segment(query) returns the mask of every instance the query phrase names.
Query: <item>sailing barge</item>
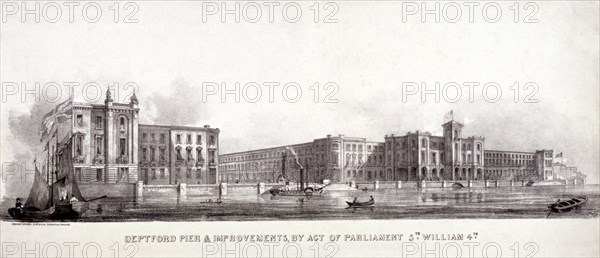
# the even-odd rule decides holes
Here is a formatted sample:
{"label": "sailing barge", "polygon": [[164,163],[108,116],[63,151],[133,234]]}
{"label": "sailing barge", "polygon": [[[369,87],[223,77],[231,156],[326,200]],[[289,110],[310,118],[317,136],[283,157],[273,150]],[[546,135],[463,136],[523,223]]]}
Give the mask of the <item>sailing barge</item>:
{"label": "sailing barge", "polygon": [[8,213],[12,218],[22,220],[78,220],[84,212],[89,209],[89,202],[95,200],[101,199],[107,197],[104,196],[87,201],[83,198],[73,174],[72,145],[72,135],[63,146],[55,153],[56,165],[56,181],[53,174],[50,180],[54,182],[50,185],[44,180],[36,165],[34,180],[27,200],[23,207],[9,208]]}

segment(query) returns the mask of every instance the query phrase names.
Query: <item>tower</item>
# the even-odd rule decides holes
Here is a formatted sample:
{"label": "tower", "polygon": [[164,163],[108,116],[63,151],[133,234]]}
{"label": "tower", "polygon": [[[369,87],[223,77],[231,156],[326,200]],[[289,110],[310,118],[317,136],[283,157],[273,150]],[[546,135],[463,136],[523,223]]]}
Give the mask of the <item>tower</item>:
{"label": "tower", "polygon": [[458,122],[452,120],[442,125],[443,129],[444,145],[445,146],[444,150],[446,154],[444,159],[445,164],[453,165],[459,161],[460,145],[460,139],[462,136],[462,129],[464,125]]}

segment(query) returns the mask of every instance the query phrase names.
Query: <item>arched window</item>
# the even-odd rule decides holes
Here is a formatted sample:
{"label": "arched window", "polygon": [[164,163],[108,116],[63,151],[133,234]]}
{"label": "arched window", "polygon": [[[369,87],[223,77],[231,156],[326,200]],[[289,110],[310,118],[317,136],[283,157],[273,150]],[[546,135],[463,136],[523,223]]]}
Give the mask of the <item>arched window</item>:
{"label": "arched window", "polygon": [[125,122],[126,122],[124,117],[121,117],[120,120],[120,130],[125,130]]}

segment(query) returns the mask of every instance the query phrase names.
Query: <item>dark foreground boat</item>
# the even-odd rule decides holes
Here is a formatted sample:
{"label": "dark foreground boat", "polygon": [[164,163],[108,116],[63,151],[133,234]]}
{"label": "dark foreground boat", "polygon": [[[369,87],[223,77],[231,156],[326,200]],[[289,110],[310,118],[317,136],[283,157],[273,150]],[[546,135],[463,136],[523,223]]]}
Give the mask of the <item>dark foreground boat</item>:
{"label": "dark foreground boat", "polygon": [[464,188],[464,185],[460,183],[456,182],[457,183],[454,183],[450,186],[454,189],[460,189]]}
{"label": "dark foreground boat", "polygon": [[369,201],[363,202],[358,202],[356,199],[352,202],[346,201],[347,205],[348,203],[349,208],[355,208],[368,207],[372,207],[375,203],[375,201],[373,197],[371,196]]}
{"label": "dark foreground boat", "polygon": [[549,208],[551,212],[561,213],[564,212],[568,212],[574,209],[580,208],[583,205],[587,202],[587,197],[578,197],[570,200],[565,201],[561,201],[559,200],[555,203],[548,205],[548,209]]}

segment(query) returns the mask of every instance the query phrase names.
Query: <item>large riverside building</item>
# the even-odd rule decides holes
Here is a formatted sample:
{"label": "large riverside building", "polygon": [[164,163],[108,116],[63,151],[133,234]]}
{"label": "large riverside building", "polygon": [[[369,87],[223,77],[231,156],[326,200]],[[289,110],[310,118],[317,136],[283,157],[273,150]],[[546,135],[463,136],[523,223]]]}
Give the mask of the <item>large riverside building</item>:
{"label": "large riverside building", "polygon": [[325,138],[316,139],[310,142],[291,145],[226,154],[220,156],[219,168],[220,174],[219,180],[223,182],[271,182],[284,178],[294,181],[299,181],[299,170],[294,164],[295,157],[286,147],[291,147],[296,151],[299,161],[304,166],[309,182],[319,182],[324,179],[329,179],[334,182],[369,181],[466,180],[502,179],[513,180],[548,180],[552,178],[553,150],[542,150],[531,152],[485,150],[485,138],[481,136],[462,137],[463,124],[453,120],[443,124],[443,136],[436,136],[428,132],[409,132],[404,135],[386,135],[383,142],[372,142],[362,138],[329,135]]}
{"label": "large riverside building", "polygon": [[134,94],[131,98],[130,103],[114,103],[108,91],[104,105],[81,103],[73,103],[72,128],[73,137],[74,173],[78,181],[82,184],[105,184],[134,183],[141,180],[146,184],[176,184],[180,183],[199,184],[216,184],[218,176],[217,165],[218,165],[219,129],[208,126],[199,127],[150,125],[139,124],[138,119],[139,115],[138,100]]}
{"label": "large riverside building", "polygon": [[197,184],[216,184],[217,172],[218,142],[219,129],[212,128],[208,125],[201,127],[169,126],[151,125],[140,125],[140,131],[141,137],[140,144],[140,163],[141,175],[140,180],[143,180],[145,184],[176,184],[180,183]]}
{"label": "large riverside building", "polygon": [[328,178],[337,181],[355,180],[364,178],[370,180],[387,180],[384,171],[384,160],[383,143],[370,142],[363,138],[345,137],[344,135],[334,136],[329,135],[325,138],[316,139],[311,142],[228,154],[220,156],[220,182],[273,182],[283,178],[294,180],[299,180],[299,170],[295,163],[295,156],[286,148],[291,147],[297,154],[299,163],[304,167],[305,175],[310,182],[318,182]]}
{"label": "large riverside building", "polygon": [[532,177],[536,177],[543,178],[543,180],[549,180],[553,179],[553,150],[540,150],[533,152],[501,151],[492,150],[486,150],[485,156],[486,168],[486,173],[489,179],[526,180]]}

